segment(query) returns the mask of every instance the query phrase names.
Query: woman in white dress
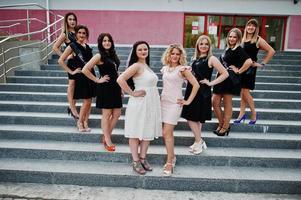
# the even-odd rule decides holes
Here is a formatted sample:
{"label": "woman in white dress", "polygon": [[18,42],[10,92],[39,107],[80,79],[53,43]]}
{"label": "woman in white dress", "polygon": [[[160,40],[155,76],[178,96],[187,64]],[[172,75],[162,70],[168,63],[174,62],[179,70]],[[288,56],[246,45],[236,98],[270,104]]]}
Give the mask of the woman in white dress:
{"label": "woman in white dress", "polygon": [[144,174],[148,171],[153,171],[146,158],[147,152],[150,141],[162,135],[160,99],[157,86],[158,76],[149,68],[149,46],[147,42],[143,41],[138,41],[133,46],[129,61],[128,67],[119,77],[117,81],[123,91],[130,95],[125,115],[125,137],[129,139],[129,144],[133,160],[133,170],[139,174]]}

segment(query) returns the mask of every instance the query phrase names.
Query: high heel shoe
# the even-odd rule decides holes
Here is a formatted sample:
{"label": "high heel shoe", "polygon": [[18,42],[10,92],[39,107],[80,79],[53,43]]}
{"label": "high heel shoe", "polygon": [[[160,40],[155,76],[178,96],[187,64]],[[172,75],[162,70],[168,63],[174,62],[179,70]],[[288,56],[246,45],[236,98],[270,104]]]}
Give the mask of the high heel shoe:
{"label": "high heel shoe", "polygon": [[[230,131],[230,127],[229,125],[228,129],[223,128],[219,131],[217,135],[220,136],[228,136]],[[223,130],[225,131],[222,131]]]}
{"label": "high heel shoe", "polygon": [[256,112],[256,119],[254,120],[250,120],[248,124],[251,125],[257,124],[256,123],[258,118],[258,114]]}
{"label": "high heel shoe", "polygon": [[217,134],[222,127],[218,126],[216,130],[213,130],[213,133],[217,135]]}
{"label": "high heel shoe", "polygon": [[[172,175],[173,171],[173,163],[166,163],[164,166],[163,172],[163,176],[168,177]],[[169,171],[167,168],[169,165],[171,168]]]}
{"label": "high heel shoe", "polygon": [[203,140],[202,139],[199,143],[195,142],[194,144],[190,146],[192,148],[188,151],[196,155],[201,153],[203,149],[207,149],[207,146],[205,141]]}
{"label": "high heel shoe", "polygon": [[84,122],[84,124],[83,124],[85,129],[86,129],[87,132],[90,132],[91,130],[92,129],[88,127],[88,122]]}
{"label": "high heel shoe", "polygon": [[152,168],[146,159],[147,158],[140,158],[140,162],[142,166],[145,170],[146,171],[152,171],[153,169]]}
{"label": "high heel shoe", "polygon": [[233,121],[233,123],[238,124],[242,121],[244,122],[246,119],[246,115],[244,114],[241,118],[237,118],[237,119]]}
{"label": "high heel shoe", "polygon": [[77,127],[79,132],[86,132],[85,127],[84,129],[83,123],[78,121],[77,123]]}
{"label": "high heel shoe", "polygon": [[77,116],[75,116],[73,112],[72,112],[70,107],[68,107],[67,110],[68,115],[71,115],[74,119],[78,120],[80,118]]}
{"label": "high heel shoe", "polygon": [[138,161],[133,161],[132,166],[133,166],[133,170],[137,173],[141,175],[144,175],[146,172],[141,163],[139,159]]}
{"label": "high heel shoe", "polygon": [[102,142],[104,146],[105,149],[109,152],[114,152],[116,150],[116,146],[113,144],[110,146],[106,144],[105,138],[103,135],[102,140]]}

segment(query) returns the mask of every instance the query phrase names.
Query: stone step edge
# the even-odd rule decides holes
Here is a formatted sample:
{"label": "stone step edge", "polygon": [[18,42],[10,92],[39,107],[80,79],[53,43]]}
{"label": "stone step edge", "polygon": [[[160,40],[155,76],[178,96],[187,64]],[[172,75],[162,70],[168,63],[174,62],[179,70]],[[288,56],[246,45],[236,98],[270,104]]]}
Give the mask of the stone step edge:
{"label": "stone step edge", "polygon": [[[31,117],[50,118],[57,118],[68,119],[69,121],[70,117],[65,115],[67,114],[65,113],[49,113],[39,112],[41,113],[33,112],[4,112],[0,111],[0,116],[20,117]],[[282,125],[297,126],[301,126],[301,121],[295,121],[275,120],[257,120],[259,121],[255,124],[258,125],[268,126],[271,125]],[[97,119],[97,120],[101,119],[102,115],[96,114],[91,114],[89,118],[90,119]],[[212,120],[205,123],[209,124],[216,123],[217,123],[217,119],[216,118],[212,118]],[[181,118],[177,121],[180,122],[186,122],[186,120],[182,118]],[[119,119],[120,120],[124,120],[125,116],[123,115],[121,115]],[[248,125],[246,124],[239,124],[242,125]]]}
{"label": "stone step edge", "polygon": [[[22,152],[29,151],[60,152],[59,155],[62,153],[81,153],[95,155],[104,155],[108,156],[111,155],[114,161],[114,157],[122,157],[127,155],[129,160],[131,157],[130,150],[128,144],[116,144],[116,152],[107,152],[101,143],[81,142],[50,141],[40,140],[16,140],[0,139],[0,147],[4,152],[8,152],[10,150],[16,150]],[[276,149],[254,148],[225,147],[209,147],[200,154],[199,155],[195,155],[189,152],[188,146],[175,146],[175,154],[178,158],[178,160],[185,157],[193,159],[204,159],[215,158],[239,159],[257,159],[266,161],[285,160],[289,161],[290,160],[301,163],[301,150],[291,149]],[[148,152],[148,157],[153,158],[163,157],[162,162],[164,162],[166,154],[166,150],[164,145],[156,145],[150,144]]]}
{"label": "stone step edge", "polygon": [[[50,106],[67,107],[69,103],[65,102],[43,102],[25,101],[6,101],[0,100],[0,105],[17,105],[22,106],[26,105],[33,106],[46,106],[44,105]],[[258,112],[269,113],[291,113],[289,114],[297,113],[301,113],[301,109],[284,109],[266,108],[268,109],[262,108],[256,108],[257,113]],[[238,111],[241,109],[238,107],[233,107],[233,111]],[[78,102],[77,101],[76,106],[79,107],[82,105],[82,102]],[[97,109],[99,108],[95,108],[96,103],[92,103],[91,106],[93,108]],[[127,104],[123,104],[122,110],[127,108]],[[245,110],[248,114],[250,112],[249,108]],[[53,112],[56,113],[58,112]]]}
{"label": "stone step edge", "polygon": [[[63,134],[76,136],[89,137],[99,136],[103,135],[101,128],[93,128],[90,132],[83,134],[77,131],[76,127],[66,126],[50,126],[44,125],[46,126],[30,125],[20,125],[16,124],[12,125],[0,124],[0,132],[21,132],[26,134],[27,132],[31,134],[33,133],[38,134]],[[282,141],[297,141],[295,142],[301,141],[301,135],[297,134],[281,133],[265,133],[267,134],[252,132],[239,132],[231,131],[231,135],[227,137],[218,137],[210,131],[202,131],[202,138],[216,138],[221,140],[238,139],[246,139],[267,140],[272,139]],[[184,137],[193,139],[194,138],[193,134],[191,130],[174,130],[174,137],[179,138]],[[124,129],[119,128],[115,128],[112,133],[114,137],[115,136],[124,137]]]}

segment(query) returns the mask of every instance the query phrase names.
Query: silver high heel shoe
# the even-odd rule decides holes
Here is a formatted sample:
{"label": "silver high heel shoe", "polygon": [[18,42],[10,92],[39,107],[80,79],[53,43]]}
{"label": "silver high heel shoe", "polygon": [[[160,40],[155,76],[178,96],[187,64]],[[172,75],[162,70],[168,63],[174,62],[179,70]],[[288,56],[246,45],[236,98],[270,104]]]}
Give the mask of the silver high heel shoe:
{"label": "silver high heel shoe", "polygon": [[199,143],[195,143],[195,144],[191,150],[189,151],[192,153],[196,155],[200,154],[200,152],[201,154],[204,148],[204,150],[207,149],[207,146],[204,140],[200,141]]}

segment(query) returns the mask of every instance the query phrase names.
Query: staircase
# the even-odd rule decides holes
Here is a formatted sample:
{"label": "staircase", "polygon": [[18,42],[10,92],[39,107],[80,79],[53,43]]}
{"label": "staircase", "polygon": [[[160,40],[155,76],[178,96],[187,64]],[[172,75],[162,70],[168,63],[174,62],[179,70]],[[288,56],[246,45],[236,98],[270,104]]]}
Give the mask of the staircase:
{"label": "staircase", "polygon": [[[301,53],[293,52],[278,52],[266,68],[258,71],[257,75],[256,90],[252,93],[260,120],[255,125],[241,124],[231,126],[231,133],[229,137],[218,137],[211,132],[216,126],[216,118],[203,125],[203,136],[209,148],[200,155],[193,155],[188,152],[188,146],[192,144],[194,139],[185,121],[181,118],[175,132],[175,141],[177,160],[177,165],[173,176],[167,178],[162,176],[166,153],[162,137],[152,142],[149,151],[149,161],[154,167],[154,171],[144,176],[137,175],[131,168],[131,157],[127,141],[123,136],[124,118],[124,111],[129,97],[125,95],[122,115],[113,134],[113,140],[117,145],[117,151],[113,153],[106,152],[99,142],[101,133],[100,125],[101,113],[93,104],[89,125],[93,128],[91,133],[79,133],[75,127],[75,121],[65,113],[68,105],[66,99],[67,75],[57,64],[58,57],[54,55],[47,65],[41,65],[41,69],[35,71],[24,69],[15,71],[15,75],[7,78],[7,84],[0,84],[0,182],[20,182],[93,186],[125,187],[151,189],[176,190],[269,193],[301,194],[301,62]],[[161,67],[160,59],[165,48],[151,48],[151,66],[160,78],[158,85],[161,92],[162,86],[162,77],[159,71]],[[121,60],[121,70],[122,72],[130,49],[125,47],[118,47],[117,52]],[[233,99],[234,109],[233,118],[237,117],[239,110],[239,97]],[[188,49],[188,57],[192,57],[193,49]],[[216,51],[214,55],[219,56],[220,51]]]}

